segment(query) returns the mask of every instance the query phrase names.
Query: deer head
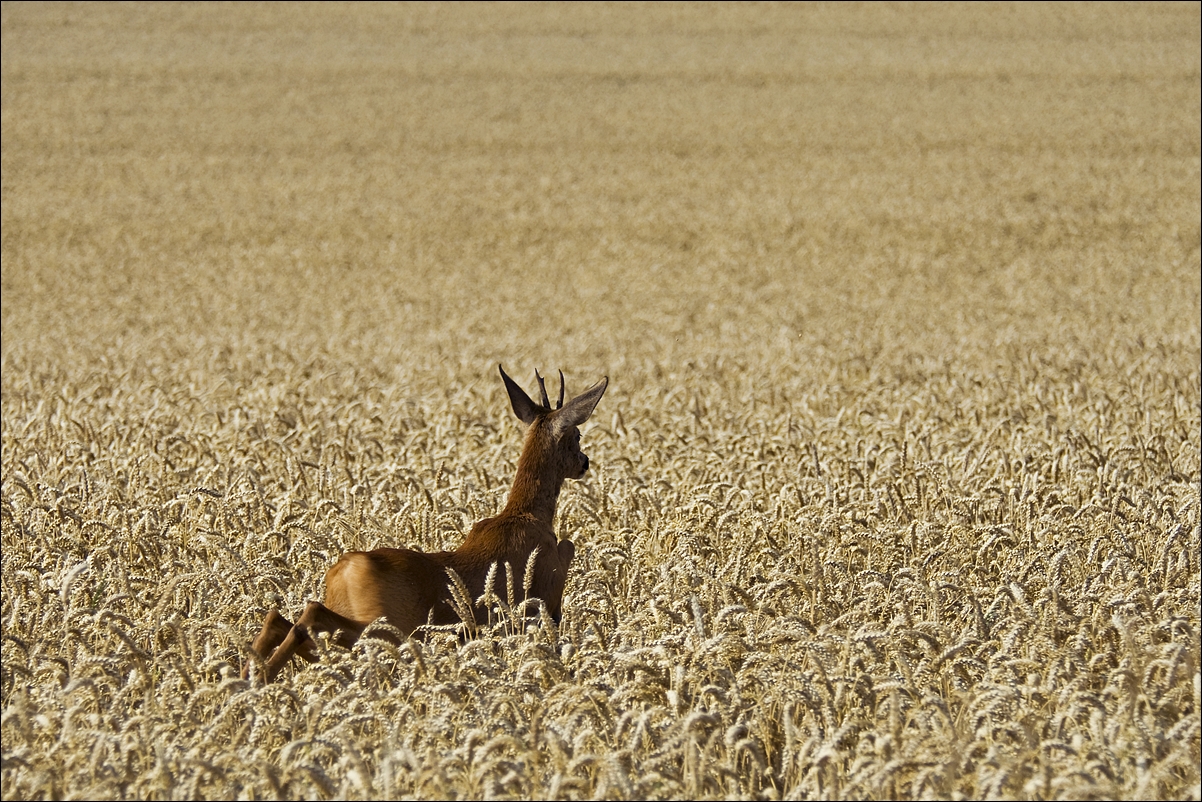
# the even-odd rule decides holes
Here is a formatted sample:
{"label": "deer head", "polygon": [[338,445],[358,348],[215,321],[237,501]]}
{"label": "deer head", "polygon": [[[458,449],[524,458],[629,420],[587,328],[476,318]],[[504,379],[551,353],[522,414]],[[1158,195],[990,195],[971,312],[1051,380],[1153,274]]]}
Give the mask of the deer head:
{"label": "deer head", "polygon": [[509,377],[499,364],[500,373],[506,387],[514,413],[528,428],[527,439],[519,465],[529,460],[528,469],[553,481],[557,475],[560,482],[563,478],[581,479],[589,468],[589,458],[581,451],[579,426],[588,419],[607,388],[607,377],[565,404],[563,373],[559,371],[560,387],[558,402],[553,410],[548,397],[543,378],[536,371],[541,403],[536,403]]}

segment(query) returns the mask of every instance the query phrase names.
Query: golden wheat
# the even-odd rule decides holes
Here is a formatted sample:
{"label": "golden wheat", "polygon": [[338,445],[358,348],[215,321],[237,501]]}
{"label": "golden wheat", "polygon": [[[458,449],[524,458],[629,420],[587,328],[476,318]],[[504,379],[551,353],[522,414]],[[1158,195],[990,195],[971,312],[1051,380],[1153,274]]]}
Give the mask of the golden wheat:
{"label": "golden wheat", "polygon": [[[4,798],[669,798],[1199,798],[1202,269],[1198,4],[1093,6],[493,5],[4,5],[2,55],[2,777]],[[387,545],[443,550],[503,504],[521,443],[494,367],[499,362],[613,381],[582,441],[594,467],[560,501],[558,528],[578,545],[560,624],[513,604],[512,577],[497,572],[488,598],[496,614],[469,639],[448,628],[397,644],[366,636],[349,651],[322,639],[320,663],[287,669],[272,686],[239,679],[249,641],[269,607],[298,612],[341,552]]]}

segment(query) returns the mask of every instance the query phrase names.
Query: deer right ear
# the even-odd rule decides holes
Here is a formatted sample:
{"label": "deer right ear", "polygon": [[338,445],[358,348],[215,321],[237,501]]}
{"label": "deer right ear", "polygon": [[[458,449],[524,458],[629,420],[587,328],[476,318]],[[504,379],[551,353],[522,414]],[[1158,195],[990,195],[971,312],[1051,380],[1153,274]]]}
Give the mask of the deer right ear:
{"label": "deer right ear", "polygon": [[602,380],[578,396],[574,398],[555,413],[558,427],[580,426],[589,418],[606,389],[608,384],[608,377],[604,377]]}
{"label": "deer right ear", "polygon": [[529,397],[504,371],[499,363],[500,374],[503,380],[514,412],[517,418],[528,426],[532,424],[542,408],[533,401]]}

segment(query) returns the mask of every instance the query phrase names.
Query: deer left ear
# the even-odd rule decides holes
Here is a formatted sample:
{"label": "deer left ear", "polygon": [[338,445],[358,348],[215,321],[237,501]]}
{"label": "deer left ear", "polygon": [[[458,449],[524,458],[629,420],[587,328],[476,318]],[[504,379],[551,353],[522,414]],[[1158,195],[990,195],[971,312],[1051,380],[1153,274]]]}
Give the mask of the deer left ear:
{"label": "deer left ear", "polygon": [[554,413],[556,428],[561,429],[571,426],[580,426],[589,418],[607,388],[609,377],[605,377],[598,383],[570,401]]}
{"label": "deer left ear", "polygon": [[534,402],[504,371],[499,363],[500,374],[503,380],[514,412],[518,419],[528,426],[532,424],[539,413],[545,410]]}

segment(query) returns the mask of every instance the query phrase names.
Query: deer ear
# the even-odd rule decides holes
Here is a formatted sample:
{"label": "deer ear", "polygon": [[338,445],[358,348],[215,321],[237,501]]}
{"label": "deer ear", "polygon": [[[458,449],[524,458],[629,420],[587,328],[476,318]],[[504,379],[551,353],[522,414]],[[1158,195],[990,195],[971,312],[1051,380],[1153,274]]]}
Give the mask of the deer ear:
{"label": "deer ear", "polygon": [[514,412],[517,418],[528,426],[532,424],[542,409],[504,372],[503,367],[499,364],[500,374],[503,380]]}
{"label": "deer ear", "polygon": [[565,404],[561,409],[554,412],[557,426],[561,428],[581,425],[589,418],[607,388],[608,382],[607,376],[595,385]]}

